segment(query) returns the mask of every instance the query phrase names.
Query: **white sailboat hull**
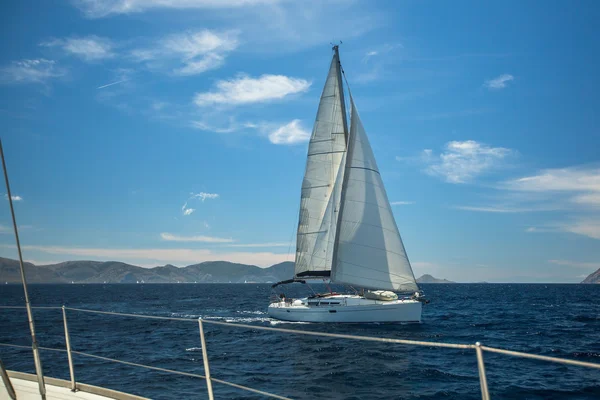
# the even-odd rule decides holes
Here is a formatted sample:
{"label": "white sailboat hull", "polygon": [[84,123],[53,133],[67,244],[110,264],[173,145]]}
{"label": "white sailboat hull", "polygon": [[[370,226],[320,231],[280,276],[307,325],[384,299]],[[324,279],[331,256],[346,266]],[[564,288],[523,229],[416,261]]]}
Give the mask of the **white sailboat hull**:
{"label": "white sailboat hull", "polygon": [[422,302],[410,299],[402,299],[391,301],[382,301],[366,299],[360,296],[352,295],[336,295],[315,299],[306,298],[289,301],[283,301],[271,303],[268,308],[269,315],[273,318],[286,321],[303,322],[348,323],[399,322],[421,322]]}

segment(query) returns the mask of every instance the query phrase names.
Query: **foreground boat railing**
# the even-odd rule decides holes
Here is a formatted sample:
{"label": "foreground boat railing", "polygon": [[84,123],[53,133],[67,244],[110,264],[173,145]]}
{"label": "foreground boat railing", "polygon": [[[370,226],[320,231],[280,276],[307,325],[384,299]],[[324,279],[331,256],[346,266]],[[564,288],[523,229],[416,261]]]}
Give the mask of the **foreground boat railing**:
{"label": "foreground boat railing", "polygon": [[[234,323],[200,319],[155,316],[139,314],[133,314],[74,308],[62,306],[63,307],[32,307],[36,309],[62,310],[66,349],[39,347],[39,349],[47,351],[67,352],[71,382],[71,390],[75,391],[79,387],[76,381],[72,354],[108,361],[174,374],[204,379],[207,385],[208,396],[210,400],[214,399],[212,387],[213,382],[221,384],[277,399],[287,399],[289,398],[215,378],[210,375],[210,369],[203,324],[208,324],[254,330],[261,330],[275,332],[334,338],[419,346],[475,350],[477,360],[482,400],[490,400],[487,382],[483,353],[486,351],[492,353],[569,365],[600,369],[600,364],[532,354],[484,346],[478,342],[474,344],[460,344],[409,340],[317,332]],[[71,349],[69,330],[67,322],[67,310],[86,313],[113,315],[125,317],[181,321],[198,323],[204,364],[204,375],[179,371],[100,356]],[[7,347],[30,349],[30,347],[5,343],[0,343],[0,346]],[[25,309],[21,306],[0,306],[0,309]]]}

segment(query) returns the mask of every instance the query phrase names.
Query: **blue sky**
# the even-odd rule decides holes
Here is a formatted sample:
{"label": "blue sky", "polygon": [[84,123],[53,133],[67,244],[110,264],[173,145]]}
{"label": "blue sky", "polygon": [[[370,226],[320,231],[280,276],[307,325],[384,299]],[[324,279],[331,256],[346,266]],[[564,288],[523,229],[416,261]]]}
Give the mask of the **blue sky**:
{"label": "blue sky", "polygon": [[[358,109],[370,138],[414,271],[461,281],[522,282],[576,282],[600,267],[600,221],[599,42],[600,5],[593,1],[567,2],[390,1],[180,0],[118,0],[4,1],[0,7],[4,39],[0,44],[0,121],[25,258],[39,264],[73,259],[118,260],[144,266],[193,263],[220,259],[266,266],[293,258],[300,188],[308,140],[331,55],[331,42],[341,40],[341,59]],[[16,258],[8,204],[0,210],[0,255]]]}

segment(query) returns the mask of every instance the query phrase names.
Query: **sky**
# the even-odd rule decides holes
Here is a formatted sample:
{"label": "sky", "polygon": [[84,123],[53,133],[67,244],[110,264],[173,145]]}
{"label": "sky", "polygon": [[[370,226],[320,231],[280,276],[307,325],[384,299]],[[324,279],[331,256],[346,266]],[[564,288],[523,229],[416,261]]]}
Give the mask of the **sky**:
{"label": "sky", "polygon": [[[508,1],[494,3],[474,1],[232,0],[21,0],[0,3],[0,124],[24,257],[37,265],[77,259],[122,261],[146,267],[168,264],[183,266],[209,260],[225,260],[265,266],[293,260],[301,184],[311,130],[332,54],[331,45],[340,42],[340,57],[354,99],[370,139],[407,252],[417,276],[425,273],[462,282],[578,282],[600,267],[600,134],[599,121],[600,2]],[[17,258],[5,188],[5,206],[0,209],[0,256]]]}

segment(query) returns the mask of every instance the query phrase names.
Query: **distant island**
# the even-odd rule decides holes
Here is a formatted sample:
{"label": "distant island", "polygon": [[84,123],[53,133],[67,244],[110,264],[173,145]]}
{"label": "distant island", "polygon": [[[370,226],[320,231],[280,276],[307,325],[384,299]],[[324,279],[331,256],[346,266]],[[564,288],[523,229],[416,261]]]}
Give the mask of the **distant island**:
{"label": "distant island", "polygon": [[[294,275],[294,262],[284,262],[265,268],[261,268],[257,266],[220,261],[212,261],[195,264],[184,267],[177,267],[169,264],[150,268],[145,268],[117,261],[69,261],[61,263],[37,266],[31,263],[25,263],[25,269],[29,283],[126,283],[273,283],[288,279]],[[18,260],[0,257],[0,284],[8,283],[12,284],[21,282]],[[445,279],[438,279],[426,274],[417,279],[417,283],[455,283]]]}
{"label": "distant island", "polygon": [[600,268],[591,274],[580,283],[587,284],[600,284]]}
{"label": "distant island", "polygon": [[445,279],[440,279],[436,278],[431,275],[427,274],[423,274],[420,278],[417,278],[417,283],[434,284],[432,283],[439,284],[452,284],[457,282],[450,281]]}

